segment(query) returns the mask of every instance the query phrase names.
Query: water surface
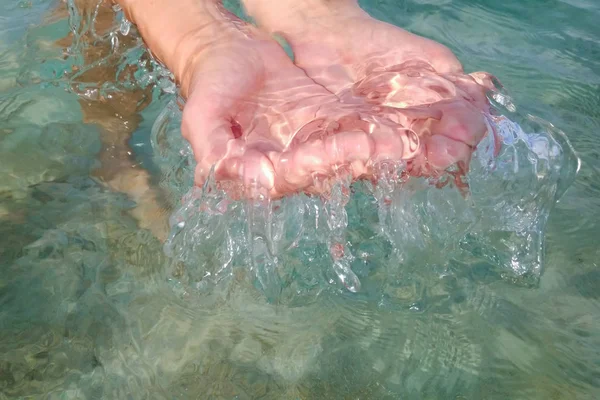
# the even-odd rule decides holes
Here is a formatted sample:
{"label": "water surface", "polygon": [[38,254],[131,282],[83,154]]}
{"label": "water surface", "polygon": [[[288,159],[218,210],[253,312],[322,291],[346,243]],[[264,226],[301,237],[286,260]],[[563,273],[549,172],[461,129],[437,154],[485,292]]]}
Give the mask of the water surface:
{"label": "water surface", "polygon": [[[576,181],[552,211],[546,231],[546,258],[542,278],[534,286],[515,283],[487,263],[414,263],[395,265],[396,283],[385,288],[367,286],[359,295],[340,291],[293,292],[278,305],[271,304],[241,275],[225,289],[193,293],[176,282],[177,265],[167,258],[157,237],[162,227],[142,225],[136,217],[136,204],[161,204],[144,212],[168,215],[175,211],[184,192],[188,167],[165,169],[161,152],[151,145],[153,122],[174,97],[165,81],[166,91],[147,89],[140,97],[151,101],[139,120],[134,113],[90,115],[81,96],[95,97],[81,79],[75,87],[61,77],[82,61],[51,44],[70,32],[67,20],[45,20],[56,5],[54,1],[0,1],[0,345],[0,399],[556,399],[595,399],[600,397],[600,45],[600,5],[593,1],[478,1],[472,0],[366,1],[362,4],[375,16],[449,45],[469,70],[485,70],[496,74],[510,94],[521,116],[531,114],[550,122],[567,134],[583,163]],[[129,196],[104,183],[115,171],[97,172],[105,154],[116,157],[135,172],[126,178],[149,177],[152,196]],[[105,132],[126,130],[123,120],[136,125],[129,142],[131,157],[121,157],[122,142]],[[147,71],[132,78],[132,85],[142,86],[161,73],[148,64]],[[369,231],[369,213],[350,212],[358,232]],[[370,254],[388,254],[383,241],[372,240],[359,249]],[[357,197],[349,209],[370,209],[366,199]],[[122,55],[132,60],[143,59],[143,48]],[[322,255],[316,247],[312,256],[317,266]],[[311,267],[297,259],[296,269]]]}

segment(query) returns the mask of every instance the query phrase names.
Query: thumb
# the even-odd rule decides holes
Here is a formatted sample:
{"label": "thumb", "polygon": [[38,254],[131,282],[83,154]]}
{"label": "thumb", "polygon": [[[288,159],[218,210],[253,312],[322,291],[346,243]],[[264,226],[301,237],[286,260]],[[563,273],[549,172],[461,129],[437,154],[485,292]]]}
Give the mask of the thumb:
{"label": "thumb", "polygon": [[[202,185],[210,172],[211,168],[226,157],[231,143],[237,137],[234,133],[234,125],[231,117],[208,92],[192,94],[184,106],[181,129],[183,137],[190,143],[197,164],[196,173],[196,184]],[[236,128],[237,133],[241,135]]]}

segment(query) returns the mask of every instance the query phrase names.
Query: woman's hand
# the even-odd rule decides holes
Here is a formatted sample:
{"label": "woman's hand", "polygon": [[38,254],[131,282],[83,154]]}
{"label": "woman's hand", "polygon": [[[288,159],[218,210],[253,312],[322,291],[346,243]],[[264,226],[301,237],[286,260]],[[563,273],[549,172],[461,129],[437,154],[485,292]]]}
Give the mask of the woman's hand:
{"label": "woman's hand", "polygon": [[352,179],[366,178],[371,174],[373,163],[382,158],[399,160],[413,158],[415,137],[400,124],[384,117],[370,105],[363,102],[342,103],[337,96],[307,76],[302,69],[295,66],[280,46],[257,30],[229,16],[235,23],[230,35],[206,48],[202,56],[196,58],[188,91],[189,97],[184,109],[182,130],[185,138],[191,143],[198,164],[196,174],[198,185],[204,181],[214,165],[216,181],[241,183],[245,189],[258,187],[273,198],[298,191],[319,192],[315,180],[337,176],[341,167],[349,167]]}
{"label": "woman's hand", "polygon": [[[369,177],[374,162],[383,159],[410,159],[415,157],[417,138],[400,124],[385,117],[379,108],[360,100],[343,102],[332,92],[309,77],[290,60],[279,44],[257,29],[244,23],[213,2],[199,4],[189,0],[168,4],[164,0],[156,0],[163,1],[164,13],[158,8],[135,8],[128,10],[151,49],[174,73],[187,100],[184,108],[182,134],[191,144],[197,163],[196,180],[199,185],[203,183],[214,166],[216,180],[226,187],[246,189],[245,195],[254,196],[249,190],[257,189],[273,198],[300,191],[319,192],[322,180],[350,171],[352,180]],[[152,24],[163,27],[162,35],[154,28]]]}
{"label": "woman's hand", "polygon": [[289,0],[268,1],[264,0],[245,0],[248,10],[265,31],[283,35],[290,44],[294,53],[295,63],[313,79],[343,99],[355,96],[362,97],[367,103],[381,106],[383,114],[390,119],[398,122],[416,133],[420,140],[420,152],[411,163],[412,175],[434,175],[457,163],[466,168],[473,150],[487,131],[483,113],[490,112],[485,92],[492,88],[490,75],[483,73],[465,74],[460,63],[448,48],[438,43],[375,19],[359,8],[355,0],[296,0],[292,6]]}

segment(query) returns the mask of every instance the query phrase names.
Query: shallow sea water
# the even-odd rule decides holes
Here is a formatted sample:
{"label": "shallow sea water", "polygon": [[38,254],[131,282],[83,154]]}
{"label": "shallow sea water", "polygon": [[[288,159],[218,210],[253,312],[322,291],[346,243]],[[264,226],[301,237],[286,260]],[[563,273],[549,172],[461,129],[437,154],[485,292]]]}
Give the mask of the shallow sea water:
{"label": "shallow sea water", "polygon": [[[151,101],[139,119],[130,115],[95,115],[81,98],[96,93],[86,89],[84,77],[67,91],[63,74],[82,61],[51,44],[70,32],[67,19],[47,20],[57,1],[0,1],[0,399],[593,399],[600,398],[600,32],[600,4],[594,1],[366,1],[362,4],[375,16],[451,46],[469,71],[484,70],[494,73],[504,85],[520,115],[531,114],[550,122],[567,135],[583,164],[576,180],[552,211],[547,224],[543,275],[533,283],[510,279],[490,261],[441,261],[433,255],[399,264],[381,238],[369,239],[376,207],[359,193],[347,206],[355,255],[367,254],[352,265],[364,279],[360,293],[289,284],[278,303],[271,302],[241,274],[235,273],[226,286],[191,288],[177,280],[190,269],[166,256],[160,240],[161,227],[140,222],[137,204],[144,204],[142,216],[161,214],[164,219],[177,211],[189,180],[189,165],[173,166],[156,118],[177,115],[167,78],[159,81],[163,90],[148,88],[145,94]],[[285,262],[296,271],[313,271],[324,263],[322,249],[305,246],[300,254],[290,253]],[[127,183],[148,177],[150,185],[121,184],[114,171],[97,172],[106,152],[131,170]],[[132,78],[138,88],[161,77],[161,70],[149,66]],[[121,158],[122,143],[109,134],[127,129],[135,124],[129,144],[132,154]],[[393,284],[380,285],[379,271],[394,273]],[[134,49],[123,56],[132,60],[143,59],[143,51]],[[212,262],[210,248],[200,251],[204,263]],[[288,283],[300,276],[310,282],[311,274],[294,273]]]}

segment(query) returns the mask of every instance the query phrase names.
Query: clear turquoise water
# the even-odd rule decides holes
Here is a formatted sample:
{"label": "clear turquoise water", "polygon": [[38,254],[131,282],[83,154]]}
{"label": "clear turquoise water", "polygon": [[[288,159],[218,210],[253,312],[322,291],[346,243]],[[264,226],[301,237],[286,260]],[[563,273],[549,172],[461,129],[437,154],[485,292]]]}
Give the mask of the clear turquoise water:
{"label": "clear turquoise water", "polygon": [[[374,1],[362,3],[373,15],[449,45],[469,70],[488,70],[502,81],[522,115],[532,114],[551,122],[567,134],[583,163],[576,181],[550,215],[547,231],[545,271],[538,285],[527,287],[502,279],[500,272],[482,263],[449,265],[440,270],[416,263],[397,269],[399,284],[379,298],[328,291],[299,303],[270,304],[242,278],[226,291],[188,297],[167,281],[174,269],[153,233],[135,218],[135,199],[104,185],[95,177],[109,127],[83,123],[84,114],[73,91],[66,91],[62,73],[78,62],[76,57],[61,58],[62,50],[50,44],[68,33],[68,22],[42,23],[55,1],[0,1],[0,399],[544,399],[595,399],[600,397],[600,149],[600,4],[591,0],[549,1]],[[186,179],[171,175],[150,143],[153,122],[173,96],[156,90],[128,144],[134,151],[126,166],[150,171],[150,188],[160,192],[160,210],[165,217],[175,210],[186,187],[171,182]],[[380,240],[368,245],[385,254]],[[141,51],[127,54],[134,60]],[[137,76],[138,84],[149,77]]]}

